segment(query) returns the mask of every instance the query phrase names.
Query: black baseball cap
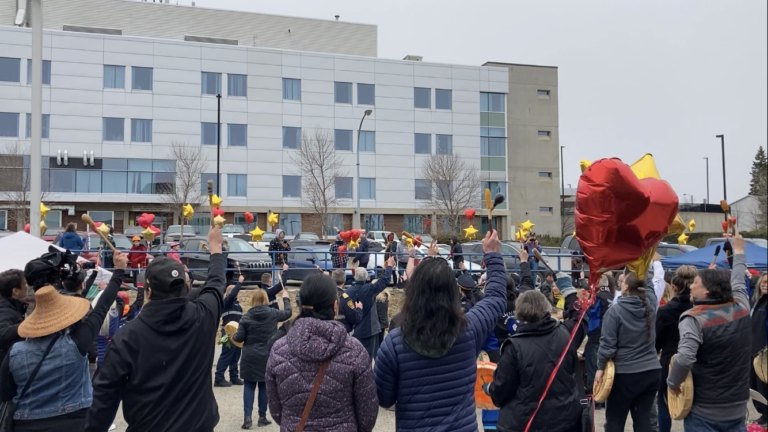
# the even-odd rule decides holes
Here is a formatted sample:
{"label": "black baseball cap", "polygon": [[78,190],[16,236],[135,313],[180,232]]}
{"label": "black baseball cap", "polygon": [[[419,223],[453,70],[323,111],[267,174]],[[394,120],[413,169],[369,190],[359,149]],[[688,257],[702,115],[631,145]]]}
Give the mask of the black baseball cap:
{"label": "black baseball cap", "polygon": [[154,291],[168,293],[180,293],[185,284],[185,272],[183,266],[178,262],[168,257],[163,256],[153,259],[147,268],[145,276],[146,280],[146,287],[150,288]]}

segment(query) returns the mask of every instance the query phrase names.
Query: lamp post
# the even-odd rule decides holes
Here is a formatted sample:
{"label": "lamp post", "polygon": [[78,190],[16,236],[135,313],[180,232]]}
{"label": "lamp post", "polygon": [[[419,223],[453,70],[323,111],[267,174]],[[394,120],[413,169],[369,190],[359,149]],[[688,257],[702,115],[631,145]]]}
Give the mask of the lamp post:
{"label": "lamp post", "polygon": [[361,119],[360,125],[358,129],[357,140],[357,199],[357,216],[355,220],[357,221],[357,229],[361,228],[362,224],[361,216],[360,211],[360,182],[359,184],[360,176],[360,134],[363,123],[366,117],[372,115],[372,110],[366,110],[363,115]]}
{"label": "lamp post", "polygon": [[708,161],[708,157],[706,157],[702,158],[706,161],[706,179],[707,193],[706,198],[707,196],[707,202],[705,203],[709,204],[710,203],[709,184],[709,174]]}
{"label": "lamp post", "polygon": [[[560,146],[560,151],[561,173],[561,230],[564,229],[563,219],[565,215],[564,200],[564,167],[563,154],[563,150],[565,146]],[[563,231],[561,234],[565,234]]]}
{"label": "lamp post", "polygon": [[43,39],[42,0],[31,0],[31,6],[32,42],[31,63],[32,70],[31,75],[31,126],[30,167],[30,234],[36,237],[40,237],[40,207],[42,188],[41,138],[42,130],[42,52]]}
{"label": "lamp post", "polygon": [[[722,157],[723,175],[723,198],[727,203],[727,197],[726,174],[725,152],[724,141],[724,135],[716,135],[716,138],[720,138],[721,142]],[[724,218],[727,222],[727,217],[724,213]]]}
{"label": "lamp post", "polygon": [[217,157],[216,180],[216,194],[220,197],[220,160],[221,138],[221,95],[220,93],[216,95],[217,101]]}

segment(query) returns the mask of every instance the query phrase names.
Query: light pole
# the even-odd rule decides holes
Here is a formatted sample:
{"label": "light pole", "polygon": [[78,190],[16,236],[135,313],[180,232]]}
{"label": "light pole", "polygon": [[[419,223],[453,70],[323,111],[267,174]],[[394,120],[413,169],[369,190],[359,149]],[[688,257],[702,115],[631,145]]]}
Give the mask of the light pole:
{"label": "light pole", "polygon": [[[721,142],[722,157],[723,175],[723,198],[727,203],[727,197],[726,174],[725,152],[724,141],[724,135],[716,135],[716,138],[720,138]],[[724,218],[727,222],[727,217],[724,213]]]}
{"label": "light pole", "polygon": [[220,197],[220,160],[221,138],[221,121],[220,117],[221,113],[221,95],[220,93],[216,95],[217,101],[217,157],[216,180],[216,194]]}
{"label": "light pole", "polygon": [[357,216],[355,220],[357,221],[357,229],[361,228],[362,224],[361,216],[360,211],[360,185],[359,181],[360,179],[360,134],[363,123],[366,117],[372,115],[372,110],[366,110],[363,115],[358,129],[357,140]]}
{"label": "light pole", "polygon": [[[561,173],[561,232],[564,227],[563,219],[565,215],[564,200],[564,167],[563,154],[563,150],[565,146],[560,146],[560,151]],[[561,234],[565,234],[563,231]]]}
{"label": "light pole", "polygon": [[705,203],[709,204],[710,203],[709,184],[709,174],[708,161],[708,157],[704,157],[703,159],[705,159],[706,163],[706,179],[707,193],[706,198],[707,196],[707,202]]}
{"label": "light pole", "polygon": [[31,121],[30,176],[30,234],[36,237],[40,237],[40,205],[42,189],[41,139],[42,129],[42,47],[43,43],[42,30],[43,23],[42,14],[42,0],[31,0],[32,43],[31,64],[32,69],[31,78]]}

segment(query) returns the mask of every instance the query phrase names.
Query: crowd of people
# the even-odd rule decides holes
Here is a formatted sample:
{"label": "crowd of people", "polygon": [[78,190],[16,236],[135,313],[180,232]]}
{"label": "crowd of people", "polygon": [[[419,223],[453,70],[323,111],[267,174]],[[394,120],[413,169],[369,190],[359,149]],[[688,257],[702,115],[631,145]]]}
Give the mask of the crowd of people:
{"label": "crowd of people", "polygon": [[[108,431],[112,426],[120,403],[129,431],[213,431],[220,420],[213,387],[243,386],[243,429],[278,423],[281,431],[372,431],[381,407],[394,410],[397,431],[478,431],[475,396],[478,355],[484,351],[496,366],[493,381],[483,389],[498,408],[497,419],[485,427],[501,431],[582,431],[591,410],[592,387],[612,377],[612,388],[605,404],[605,431],[622,431],[630,413],[635,431],[670,431],[671,423],[666,394],[678,392],[689,371],[694,383],[693,407],[684,424],[686,431],[745,431],[750,387],[766,395],[766,384],[756,376],[751,359],[766,347],[767,276],[747,274],[743,237],[734,235],[732,270],[683,268],[666,275],[657,256],[647,277],[627,271],[602,275],[597,288],[589,291],[583,274],[549,273],[538,289],[533,282],[535,240],[520,250],[520,271],[512,274],[505,269],[497,231],[489,231],[483,240],[485,273],[478,282],[464,270],[461,245],[452,240],[452,265],[439,255],[436,241],[419,261],[416,249],[389,238],[384,275],[370,282],[366,270],[367,246],[349,251],[351,260],[334,260],[334,271],[313,273],[302,281],[293,309],[285,284],[287,242],[280,231],[269,246],[282,272],[266,273],[245,306],[238,300],[243,280],[227,287],[227,264],[221,231],[213,227],[206,238],[211,260],[203,287],[193,287],[187,269],[176,258],[160,256],[152,260],[136,280],[143,281],[133,304],[121,290],[132,262],[142,262],[142,250],[111,255],[114,272],[92,300],[83,293],[93,285],[98,269],[88,272],[77,263],[77,254],[55,251],[29,262],[25,268],[0,273],[0,418],[18,431]],[[394,280],[405,288],[402,308],[390,320],[388,284]],[[35,309],[29,314],[24,299],[28,286],[35,291]],[[215,340],[224,341],[213,373]],[[762,426],[766,419],[766,406],[755,402]],[[346,287],[345,266],[354,270],[354,282]],[[582,345],[586,373],[582,373],[580,354]]]}

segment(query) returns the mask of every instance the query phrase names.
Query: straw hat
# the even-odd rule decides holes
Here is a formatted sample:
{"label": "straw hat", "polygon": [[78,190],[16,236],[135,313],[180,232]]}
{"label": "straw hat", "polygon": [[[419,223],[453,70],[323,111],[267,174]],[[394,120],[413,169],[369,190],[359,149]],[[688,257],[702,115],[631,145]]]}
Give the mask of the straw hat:
{"label": "straw hat", "polygon": [[35,293],[36,308],[18,327],[19,336],[25,338],[36,338],[46,336],[62,330],[79,321],[89,312],[90,304],[85,298],[63,295],[57,292],[54,287],[49,285],[39,289]]}
{"label": "straw hat", "polygon": [[614,379],[615,373],[615,366],[613,361],[609,360],[605,365],[604,372],[602,379],[599,383],[595,380],[593,387],[593,397],[595,401],[601,403],[606,401],[610,393]]}

